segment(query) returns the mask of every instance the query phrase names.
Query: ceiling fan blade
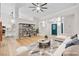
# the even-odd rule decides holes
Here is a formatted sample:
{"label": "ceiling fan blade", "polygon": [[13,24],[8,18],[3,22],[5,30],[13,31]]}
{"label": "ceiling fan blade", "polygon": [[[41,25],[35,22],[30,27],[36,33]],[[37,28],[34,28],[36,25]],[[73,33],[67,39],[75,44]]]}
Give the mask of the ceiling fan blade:
{"label": "ceiling fan blade", "polygon": [[31,8],[37,8],[35,7],[28,7]]}
{"label": "ceiling fan blade", "polygon": [[43,9],[47,9],[47,7],[40,7]]}
{"label": "ceiling fan blade", "polygon": [[35,9],[31,10],[33,11],[37,10]]}
{"label": "ceiling fan blade", "polygon": [[37,5],[39,4],[38,2]]}
{"label": "ceiling fan blade", "polygon": [[40,5],[42,3],[37,3],[37,5]]}
{"label": "ceiling fan blade", "polygon": [[44,12],[41,8],[40,11]]}
{"label": "ceiling fan blade", "polygon": [[47,4],[48,3],[45,3],[40,6],[43,6]]}
{"label": "ceiling fan blade", "polygon": [[34,3],[31,3],[35,6],[38,6]]}
{"label": "ceiling fan blade", "polygon": [[40,10],[37,10],[37,14],[39,11]]}

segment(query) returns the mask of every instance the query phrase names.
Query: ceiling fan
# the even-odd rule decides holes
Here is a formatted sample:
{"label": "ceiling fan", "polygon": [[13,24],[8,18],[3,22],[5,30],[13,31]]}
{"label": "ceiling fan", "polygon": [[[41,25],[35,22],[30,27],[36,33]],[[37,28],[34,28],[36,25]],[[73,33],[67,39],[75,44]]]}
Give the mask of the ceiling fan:
{"label": "ceiling fan", "polygon": [[47,5],[47,3],[32,3],[33,6],[32,6],[28,8],[33,8],[32,12],[33,11],[37,11],[37,14],[39,12],[43,12],[45,8],[46,9],[48,8],[43,6]]}

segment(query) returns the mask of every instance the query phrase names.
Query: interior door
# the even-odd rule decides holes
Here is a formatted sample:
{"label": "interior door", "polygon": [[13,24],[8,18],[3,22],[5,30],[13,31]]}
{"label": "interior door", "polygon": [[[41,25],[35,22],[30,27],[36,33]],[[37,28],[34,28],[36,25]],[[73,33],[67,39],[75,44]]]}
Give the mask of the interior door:
{"label": "interior door", "polygon": [[52,29],[52,35],[57,35],[57,24],[52,24],[51,31]]}

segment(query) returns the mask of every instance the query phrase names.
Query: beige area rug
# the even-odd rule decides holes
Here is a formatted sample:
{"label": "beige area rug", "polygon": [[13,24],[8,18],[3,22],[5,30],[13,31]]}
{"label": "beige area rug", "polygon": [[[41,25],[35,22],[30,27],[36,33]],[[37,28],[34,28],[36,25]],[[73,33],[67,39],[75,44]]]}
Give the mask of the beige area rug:
{"label": "beige area rug", "polygon": [[[16,47],[21,47],[21,46],[28,46],[28,45],[31,45],[33,42],[37,42],[38,40],[44,39],[44,37],[42,36],[23,37],[24,38],[18,39],[15,41],[16,42]],[[9,54],[10,52],[14,52],[12,50],[15,47],[13,47],[11,41],[9,40],[9,43],[7,42],[7,40],[5,40],[3,41],[3,45],[0,47],[0,56],[8,56],[8,55],[11,55]],[[57,38],[51,37],[52,39],[56,39]],[[9,47],[11,51],[9,52]],[[13,40],[13,38],[12,39]],[[12,41],[12,42],[14,42]],[[6,38],[5,38],[6,39]],[[26,48],[25,49],[26,49]]]}
{"label": "beige area rug", "polygon": [[[57,41],[55,42],[55,41],[53,41],[54,40],[56,39],[56,36],[52,36],[50,38],[52,40],[53,43],[52,44],[51,46],[53,46],[53,48],[50,48],[46,50],[45,54],[43,54],[44,55],[40,54],[40,52],[37,51],[40,51],[40,49],[38,47],[34,47],[32,46],[29,48],[27,46],[24,45],[24,46],[21,46],[19,48],[18,47],[16,51],[17,51],[18,54],[18,56],[40,56],[41,55],[44,56],[45,55],[45,56],[51,56],[61,44],[61,43]],[[34,52],[35,54],[31,54],[30,51]],[[37,39],[37,38],[36,39],[37,39],[36,41],[39,40],[39,38]],[[35,42],[34,40],[32,43]],[[31,49],[29,52],[29,49]],[[38,53],[35,53],[35,52],[38,52]],[[35,44],[38,45],[38,44]],[[33,38],[32,39],[33,39]],[[42,38],[41,38],[42,39]],[[24,40],[24,39],[23,39]],[[28,44],[27,44],[28,45]],[[33,48],[32,48],[33,47]],[[18,53],[19,52],[19,53]]]}

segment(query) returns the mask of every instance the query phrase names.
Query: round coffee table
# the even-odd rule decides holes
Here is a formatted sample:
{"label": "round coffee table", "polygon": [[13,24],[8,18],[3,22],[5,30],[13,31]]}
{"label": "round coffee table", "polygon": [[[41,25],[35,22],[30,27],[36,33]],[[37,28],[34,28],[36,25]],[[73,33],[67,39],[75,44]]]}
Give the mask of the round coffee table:
{"label": "round coffee table", "polygon": [[49,55],[49,51],[48,53],[47,49],[50,48],[50,40],[41,39],[43,40],[39,41],[39,46],[38,46],[40,51],[40,55],[45,55],[45,54]]}
{"label": "round coffee table", "polygon": [[50,46],[50,40],[43,40],[39,42],[39,48],[43,48],[44,49],[45,48],[49,48]]}
{"label": "round coffee table", "polygon": [[63,54],[63,56],[79,56],[79,45],[75,45],[71,46],[67,48],[66,49]]}

